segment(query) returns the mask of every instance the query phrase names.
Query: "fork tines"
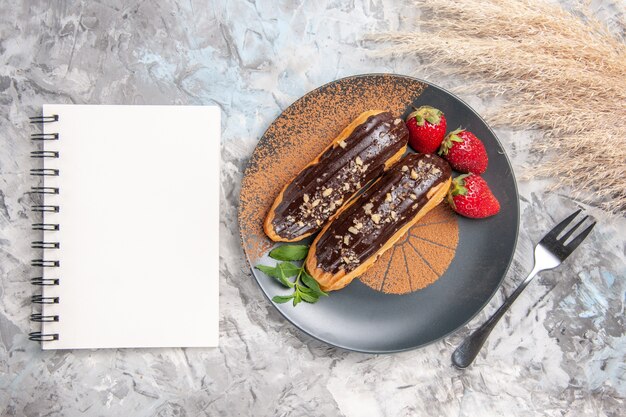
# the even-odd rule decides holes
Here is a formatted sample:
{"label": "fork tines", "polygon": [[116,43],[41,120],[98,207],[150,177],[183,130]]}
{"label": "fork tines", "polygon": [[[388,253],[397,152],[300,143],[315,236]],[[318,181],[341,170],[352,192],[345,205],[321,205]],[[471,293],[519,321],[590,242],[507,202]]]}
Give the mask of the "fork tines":
{"label": "fork tines", "polygon": [[570,225],[575,218],[581,213],[582,209],[579,209],[553,228],[542,240],[543,244],[547,241],[556,241],[558,242],[572,251],[585,239],[592,230],[596,223],[595,221],[573,239],[565,246],[567,239],[590,217],[587,215],[559,238],[558,237],[565,229],[566,227]]}

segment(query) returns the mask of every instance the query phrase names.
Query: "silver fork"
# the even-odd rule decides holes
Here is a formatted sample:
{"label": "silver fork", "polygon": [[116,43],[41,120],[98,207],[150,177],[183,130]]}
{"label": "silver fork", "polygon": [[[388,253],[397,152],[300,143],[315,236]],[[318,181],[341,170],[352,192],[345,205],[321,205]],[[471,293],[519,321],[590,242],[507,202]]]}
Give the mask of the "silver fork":
{"label": "silver fork", "polygon": [[558,237],[582,210],[578,210],[556,226],[536,245],[534,252],[534,267],[527,277],[505,301],[501,307],[482,325],[466,338],[457,348],[452,355],[452,363],[459,368],[465,368],[472,363],[492,330],[516,299],[539,272],[557,267],[578,247],[591,231],[596,223],[593,223],[567,244],[564,244],[573,233],[589,216],[586,216],[559,238]]}

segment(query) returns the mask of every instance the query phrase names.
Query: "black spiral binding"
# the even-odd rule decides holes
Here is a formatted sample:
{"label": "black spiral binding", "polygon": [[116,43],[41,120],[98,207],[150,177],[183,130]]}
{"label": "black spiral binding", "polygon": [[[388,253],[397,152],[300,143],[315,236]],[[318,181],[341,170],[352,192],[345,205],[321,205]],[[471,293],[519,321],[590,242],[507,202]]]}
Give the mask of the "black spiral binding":
{"label": "black spiral binding", "polygon": [[59,134],[57,133],[35,133],[31,135],[31,140],[38,141],[58,140],[59,138]]}
{"label": "black spiral binding", "polygon": [[[59,333],[44,333],[40,331],[29,333],[29,340],[42,342],[59,340]],[[58,286],[61,280],[57,278],[36,277],[31,279],[31,284],[38,287],[51,286]],[[34,323],[59,322],[59,315],[45,315],[41,313],[33,313],[29,319]],[[58,213],[61,208],[57,205],[43,204],[31,205],[31,211],[39,213]],[[60,266],[60,260],[31,259],[31,266],[43,268],[56,268]],[[59,304],[59,297],[46,297],[42,293],[31,296],[31,302],[35,304]],[[37,150],[31,152],[31,158],[45,159],[52,158],[59,159],[59,151]],[[61,192],[58,187],[35,186],[31,188],[31,194],[39,194],[57,195]],[[59,169],[35,168],[30,170],[30,174],[37,177],[54,176],[59,176]],[[60,242],[56,241],[49,242],[45,241],[33,241],[30,247],[34,249],[60,249]],[[57,223],[41,223],[32,223],[32,230],[41,231],[59,231],[61,226]],[[59,140],[59,133],[33,133],[30,139],[34,141],[50,141]],[[35,124],[53,123],[59,120],[59,115],[30,117],[30,123]]]}
{"label": "black spiral binding", "polygon": [[59,152],[57,151],[41,151],[37,150],[39,151],[31,151],[31,158],[58,158],[59,156]]}
{"label": "black spiral binding", "polygon": [[60,228],[59,224],[38,223],[33,223],[32,226],[32,230],[51,231],[56,231],[60,230]]}
{"label": "black spiral binding", "polygon": [[48,315],[36,314],[32,314],[31,317],[31,321],[36,322],[58,322],[59,320],[59,316],[57,315]]}
{"label": "black spiral binding", "polygon": [[30,174],[34,176],[59,176],[59,170],[57,169],[30,169]]}
{"label": "black spiral binding", "polygon": [[36,212],[53,212],[57,213],[60,211],[60,207],[55,205],[34,205],[32,206],[31,207],[31,211]]}
{"label": "black spiral binding", "polygon": [[37,341],[41,342],[48,341],[54,341],[59,340],[59,336],[57,333],[51,334],[45,334],[41,332],[31,332],[29,335],[29,339],[33,341]]}
{"label": "black spiral binding", "polygon": [[60,190],[56,187],[31,187],[31,193],[34,194],[59,194]]}

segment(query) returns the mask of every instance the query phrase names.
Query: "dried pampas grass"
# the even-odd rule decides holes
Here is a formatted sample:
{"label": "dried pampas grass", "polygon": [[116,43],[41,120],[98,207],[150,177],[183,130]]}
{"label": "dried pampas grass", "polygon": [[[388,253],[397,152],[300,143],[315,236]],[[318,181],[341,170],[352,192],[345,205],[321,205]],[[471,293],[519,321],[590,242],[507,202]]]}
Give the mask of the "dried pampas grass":
{"label": "dried pampas grass", "polygon": [[[416,2],[421,12],[420,32],[372,34],[368,39],[386,45],[378,53],[419,57],[430,71],[462,77],[469,81],[460,92],[491,96],[502,96],[504,104],[486,117],[493,126],[507,126],[519,129],[541,129],[544,135],[529,146],[532,151],[551,155],[539,164],[528,169],[532,176],[554,178],[558,186],[569,186],[572,197],[600,207],[612,213],[626,214],[626,47],[622,35],[613,33],[583,8],[567,11],[560,6],[542,1],[490,0],[424,0]],[[623,21],[617,24],[624,31]]]}

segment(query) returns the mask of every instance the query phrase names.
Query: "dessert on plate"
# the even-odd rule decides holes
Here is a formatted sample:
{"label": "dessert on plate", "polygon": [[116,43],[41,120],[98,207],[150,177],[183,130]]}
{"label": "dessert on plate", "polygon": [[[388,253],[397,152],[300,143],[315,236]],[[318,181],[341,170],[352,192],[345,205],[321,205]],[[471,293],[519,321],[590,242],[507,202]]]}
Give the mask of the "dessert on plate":
{"label": "dessert on plate", "polygon": [[284,187],[276,198],[264,221],[264,231],[272,241],[289,242],[298,241],[320,230],[334,214],[370,181],[378,177],[400,159],[407,149],[408,131],[403,120],[396,118],[389,112],[381,110],[371,110],[361,114],[345,128],[328,146]]}
{"label": "dessert on plate", "polygon": [[359,196],[342,207],[316,237],[310,248],[305,264],[307,270],[324,291],[338,290],[349,284],[352,280],[365,272],[374,262],[427,213],[445,198],[451,183],[451,169],[447,162],[437,156],[429,154],[408,154],[384,174],[370,187]]}

